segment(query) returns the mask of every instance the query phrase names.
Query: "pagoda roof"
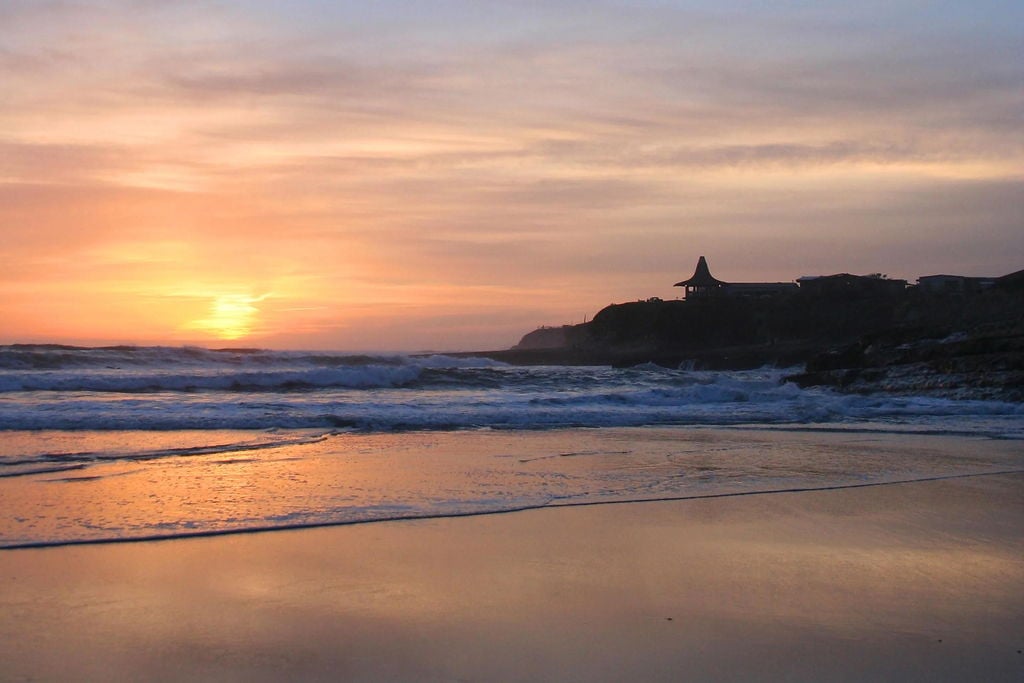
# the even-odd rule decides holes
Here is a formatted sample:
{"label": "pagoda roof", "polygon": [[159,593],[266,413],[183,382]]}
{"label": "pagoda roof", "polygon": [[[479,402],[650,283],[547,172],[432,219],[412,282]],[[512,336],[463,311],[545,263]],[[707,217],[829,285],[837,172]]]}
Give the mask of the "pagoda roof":
{"label": "pagoda roof", "polygon": [[673,286],[712,287],[725,286],[727,283],[714,278],[711,274],[705,256],[700,256],[694,273],[692,277],[686,280],[677,283]]}

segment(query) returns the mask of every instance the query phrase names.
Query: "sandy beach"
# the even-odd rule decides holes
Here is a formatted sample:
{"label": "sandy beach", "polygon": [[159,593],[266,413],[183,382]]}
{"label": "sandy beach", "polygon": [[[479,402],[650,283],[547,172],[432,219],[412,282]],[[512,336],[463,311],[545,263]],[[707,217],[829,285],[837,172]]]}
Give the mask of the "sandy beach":
{"label": "sandy beach", "polygon": [[0,0],[0,683],[294,683],[1024,682],[1024,135],[1023,2],[432,2]]}
{"label": "sandy beach", "polygon": [[111,680],[582,681],[777,680],[800,681],[1016,681],[1024,672],[1024,475],[999,475],[829,491],[536,510],[468,518],[394,522],[194,539],[0,552],[0,677],[5,681]]}

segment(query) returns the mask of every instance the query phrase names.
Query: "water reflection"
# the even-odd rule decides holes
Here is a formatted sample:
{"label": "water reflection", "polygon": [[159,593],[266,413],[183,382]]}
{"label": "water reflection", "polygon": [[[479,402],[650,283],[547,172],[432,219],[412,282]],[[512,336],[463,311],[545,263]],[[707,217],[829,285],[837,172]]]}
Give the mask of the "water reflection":
{"label": "water reflection", "polygon": [[755,680],[1012,680],[1020,670],[1019,639],[1024,623],[1024,477],[1003,477],[816,493],[536,511],[491,517],[412,522],[140,544],[0,552],[0,654],[13,675],[65,678],[280,680],[290,678],[441,680]]}

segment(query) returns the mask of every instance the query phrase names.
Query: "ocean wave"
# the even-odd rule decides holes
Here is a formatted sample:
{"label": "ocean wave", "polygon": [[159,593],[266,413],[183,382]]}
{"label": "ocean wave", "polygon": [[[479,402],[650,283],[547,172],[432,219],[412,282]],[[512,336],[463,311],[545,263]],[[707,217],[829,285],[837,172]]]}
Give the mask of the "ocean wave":
{"label": "ocean wave", "polygon": [[[694,371],[649,365],[625,369],[603,367],[511,366],[483,359],[443,356],[355,355],[296,352],[149,347],[90,349],[0,347],[0,353],[91,358],[79,367],[0,369],[0,430],[86,430],[345,429],[373,432],[493,428],[539,430],[566,427],[619,427],[653,425],[830,425],[863,422],[888,423],[898,430],[908,426],[1018,438],[1024,435],[1024,404],[902,396],[841,394],[825,388],[804,389],[781,380],[788,371],[774,368],[731,372]],[[133,358],[137,365],[110,367],[96,363],[101,358]]]}
{"label": "ocean wave", "polygon": [[251,350],[213,350],[190,347],[121,347],[87,348],[39,346],[0,346],[0,394],[12,392],[110,392],[123,393],[221,391],[287,391],[336,388],[359,389],[391,388],[415,385],[423,377],[423,383],[450,386],[459,385],[494,386],[501,381],[494,372],[504,364],[484,359],[443,356],[362,355]]}
{"label": "ocean wave", "polygon": [[51,370],[94,367],[107,368],[128,366],[133,367],[175,364],[180,365],[260,363],[266,361],[268,352],[249,349],[236,349],[214,350],[188,346],[178,347],[141,346],[81,347],[58,345],[15,344],[0,347],[0,369],[31,370]]}
{"label": "ocean wave", "polygon": [[0,392],[25,392],[29,391],[142,393],[163,391],[186,392],[209,390],[228,391],[281,391],[329,388],[379,388],[403,386],[417,380],[423,368],[411,365],[382,365],[376,364],[350,367],[230,372],[224,371],[186,372],[127,372],[116,370],[75,373],[62,372],[6,373],[0,376]]}
{"label": "ocean wave", "polygon": [[760,395],[740,401],[726,395],[719,396],[727,400],[690,402],[659,396],[656,401],[646,396],[534,397],[527,392],[495,391],[451,392],[404,391],[340,395],[330,392],[307,394],[233,394],[230,401],[214,395],[193,395],[195,400],[181,400],[183,395],[138,395],[118,400],[103,400],[103,396],[20,404],[0,402],[0,427],[11,430],[245,430],[273,428],[397,432],[420,430],[470,430],[474,429],[543,430],[567,427],[618,427],[656,425],[725,426],[748,425],[853,425],[870,422],[873,429],[896,431],[917,430],[1009,438],[1024,438],[1024,411],[1020,405],[978,401],[972,402],[902,399],[875,401],[823,392],[793,394],[788,389],[776,396]]}
{"label": "ocean wave", "polygon": [[228,368],[251,367],[256,369],[277,366],[316,368],[327,368],[374,365],[405,365],[411,362],[426,368],[449,367],[478,367],[497,366],[502,364],[483,358],[459,358],[441,354],[412,356],[401,354],[353,354],[329,352],[285,351],[238,348],[212,349],[190,346],[173,347],[159,346],[127,346],[85,347],[45,344],[17,344],[13,345],[0,345],[0,370],[46,371],[90,368],[128,370],[147,367],[158,368],[186,367],[191,368]]}

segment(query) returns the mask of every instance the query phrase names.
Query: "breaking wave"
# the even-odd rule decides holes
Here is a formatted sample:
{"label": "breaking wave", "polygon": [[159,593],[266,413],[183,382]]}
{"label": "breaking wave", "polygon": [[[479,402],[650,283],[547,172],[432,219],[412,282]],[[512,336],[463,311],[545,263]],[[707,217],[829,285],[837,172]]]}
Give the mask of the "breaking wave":
{"label": "breaking wave", "polygon": [[485,359],[444,356],[360,355],[239,349],[212,350],[189,347],[112,347],[93,349],[59,346],[22,345],[0,347],[0,430],[122,430],[299,429],[381,431],[467,429],[550,429],[564,427],[616,427],[650,425],[778,425],[924,431],[1024,438],[1024,404],[878,395],[868,396],[841,394],[825,389],[801,389],[782,380],[789,371],[771,368],[738,372],[712,372],[644,366],[626,369],[602,367],[510,366]]}

